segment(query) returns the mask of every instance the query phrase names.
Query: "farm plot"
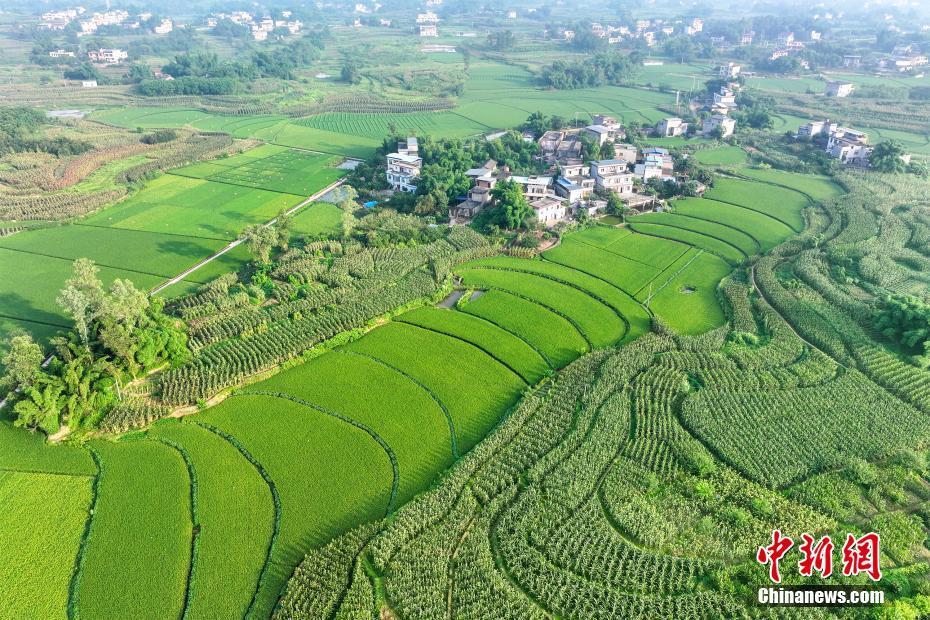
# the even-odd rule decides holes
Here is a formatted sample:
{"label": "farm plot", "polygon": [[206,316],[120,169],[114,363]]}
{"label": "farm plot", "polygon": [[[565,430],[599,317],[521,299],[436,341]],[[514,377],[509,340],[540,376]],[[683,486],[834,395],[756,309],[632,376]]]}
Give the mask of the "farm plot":
{"label": "farm plot", "polygon": [[728,243],[721,240],[701,233],[686,229],[654,223],[633,221],[628,225],[636,232],[661,238],[673,240],[688,244],[717,254],[733,265],[741,263],[746,257],[739,249]]}
{"label": "farm plot", "polygon": [[[770,185],[761,189],[759,184],[750,180],[727,178],[717,178],[713,187],[705,193],[705,198],[731,203],[754,210],[778,219],[790,227],[796,232],[802,231],[804,227],[803,209],[809,205],[808,199],[802,194],[787,188]],[[744,169],[741,173],[749,171]]]}
{"label": "farm plot", "polygon": [[621,235],[622,231],[617,229],[617,240],[603,247],[607,251],[655,268],[661,270],[665,269],[674,262],[688,250],[687,244],[667,239],[663,239],[650,236],[633,234]]}
{"label": "farm plot", "polygon": [[815,200],[826,200],[842,194],[842,188],[829,178],[821,175],[796,173],[772,169],[745,168],[739,170],[739,174],[755,180],[777,185],[806,195]]}
{"label": "farm plot", "polygon": [[[282,210],[298,204],[301,200],[300,196],[168,174],[161,176],[132,197],[83,221],[87,224],[131,230],[224,240],[234,240],[246,225],[269,221]],[[201,259],[210,254],[201,254]]]}
{"label": "farm plot", "polygon": [[715,148],[700,150],[692,154],[693,158],[700,163],[711,166],[729,165],[742,164],[749,160],[746,152],[740,148],[735,146],[724,146]]}
{"label": "farm plot", "polygon": [[326,113],[295,121],[299,125],[328,131],[336,133],[380,139],[391,135],[391,127],[402,134],[431,135],[447,137],[463,137],[487,131],[489,127],[454,112],[444,111],[432,112],[426,111],[407,113]]}
{"label": "farm plot", "polygon": [[47,444],[43,435],[12,426],[11,422],[3,416],[9,409],[0,410],[0,469],[17,470],[29,472],[92,476],[97,473],[97,469],[89,453],[82,448],[64,445],[60,446],[52,446]]}
{"label": "farm plot", "polygon": [[146,441],[125,441],[117,443],[99,441],[92,444],[100,459],[101,467],[90,531],[83,552],[74,594],[77,618],[119,618],[138,617],[142,610],[150,618],[179,617],[183,609],[191,555],[191,481],[184,461],[177,451],[161,443]]}
{"label": "farm plot", "polygon": [[631,295],[660,273],[659,269],[642,264],[614,253],[591,246],[581,241],[576,240],[574,236],[566,236],[560,244],[544,253],[545,259],[597,277]]}
{"label": "farm plot", "polygon": [[0,521],[0,577],[7,593],[0,598],[0,618],[67,618],[69,586],[92,498],[92,477],[4,471],[0,470]]}
{"label": "farm plot", "polygon": [[190,618],[223,617],[244,617],[254,594],[273,533],[275,515],[272,493],[259,472],[236,448],[223,438],[195,424],[171,420],[163,420],[154,426],[147,436],[169,441],[180,447],[191,461],[196,481],[196,555],[186,613]]}
{"label": "farm plot", "polygon": [[458,270],[464,284],[468,287],[503,290],[538,303],[568,319],[579,331],[593,347],[604,347],[613,345],[623,336],[626,328],[621,318],[610,307],[587,294],[570,286],[539,276],[527,273],[511,272],[489,269],[466,269]]}
{"label": "farm plot", "polygon": [[329,236],[339,231],[343,215],[342,211],[338,206],[324,202],[315,202],[303,208],[292,216],[290,228],[292,234],[299,235],[321,236],[322,235]]}
{"label": "farm plot", "polygon": [[403,314],[396,320],[448,335],[470,343],[484,351],[519,374],[529,384],[534,384],[546,374],[548,366],[542,356],[523,340],[485,321],[464,313],[428,307],[424,307]]}
{"label": "farm plot", "polygon": [[492,290],[465,304],[464,311],[489,321],[526,341],[544,356],[550,365],[557,368],[563,367],[588,350],[588,345],[575,326],[563,317],[536,303],[500,290]]}
{"label": "farm plot", "polygon": [[203,413],[193,416],[189,421],[213,427],[235,447],[248,456],[272,482],[278,498],[278,532],[272,546],[270,560],[261,578],[252,611],[255,617],[268,617],[284,584],[307,549],[320,545],[354,525],[383,517],[389,504],[393,478],[390,458],[379,443],[363,430],[317,410],[282,398],[262,395],[236,395]]}
{"label": "farm plot", "polygon": [[719,223],[739,229],[757,241],[761,250],[765,251],[791,237],[794,233],[786,224],[774,218],[746,208],[730,204],[702,198],[689,198],[673,202],[674,213]]}
{"label": "farm plot", "polygon": [[479,349],[454,338],[400,323],[389,323],[347,346],[346,351],[370,356],[401,371],[432,392],[449,413],[454,426],[459,454],[467,452],[497,423],[502,413],[515,403],[525,386],[523,380],[510,369]]}
{"label": "farm plot", "polygon": [[666,226],[696,232],[718,240],[729,245],[747,257],[759,253],[759,244],[750,236],[734,227],[693,217],[666,212],[638,215],[631,219],[632,224],[643,223],[659,224]]}
{"label": "farm plot", "polygon": [[618,288],[601,279],[583,272],[546,260],[530,260],[501,256],[497,256],[469,262],[465,267],[479,267],[518,271],[536,274],[573,286],[591,295],[610,306],[628,322],[628,331],[623,340],[630,340],[648,331],[650,323],[649,315],[635,299]]}
{"label": "farm plot", "polygon": [[681,268],[677,263],[664,272],[662,278],[669,278],[662,282],[657,281],[648,306],[669,325],[679,333],[687,335],[697,335],[718,327],[724,323],[726,318],[717,299],[716,289],[720,280],[730,273],[731,268],[725,261],[713,254],[693,250],[681,258]]}
{"label": "farm plot", "polygon": [[323,355],[309,362],[245,389],[246,393],[282,393],[339,415],[355,423],[363,424],[383,439],[396,456],[399,476],[395,506],[400,504],[428,486],[437,473],[451,464],[453,455],[452,429],[444,411],[426,390],[411,379],[385,365],[366,357],[335,352]]}
{"label": "farm plot", "polygon": [[608,226],[592,226],[572,234],[572,238],[603,249],[625,237],[632,234],[629,230],[616,228]]}
{"label": "farm plot", "polygon": [[[49,257],[71,261],[80,258],[91,258],[97,265],[149,277],[138,278],[142,286],[149,285],[151,278],[162,279],[173,276],[225,246],[225,241],[143,231],[80,225],[69,225],[28,231],[0,239],[0,250],[20,252],[19,262],[24,264],[32,261],[34,257]],[[51,294],[57,294],[57,287]]]}
{"label": "farm plot", "polygon": [[[701,390],[683,402],[682,415],[684,423],[727,461],[752,479],[773,487],[781,487],[853,457],[866,458],[893,453],[897,449],[927,440],[930,435],[930,424],[924,415],[898,400],[854,370],[848,370],[834,381],[811,388],[772,390],[731,389],[716,387]],[[769,430],[779,428],[787,439],[772,445]]]}

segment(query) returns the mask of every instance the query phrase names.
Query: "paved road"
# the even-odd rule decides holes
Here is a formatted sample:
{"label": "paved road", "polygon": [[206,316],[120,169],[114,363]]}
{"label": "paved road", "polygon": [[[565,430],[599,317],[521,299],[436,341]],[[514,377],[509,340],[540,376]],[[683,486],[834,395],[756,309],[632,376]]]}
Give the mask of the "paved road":
{"label": "paved road", "polygon": [[[244,239],[237,239],[226,246],[214,254],[205,259],[173,278],[161,284],[150,291],[150,296],[153,296],[170,286],[186,278],[191,274],[213,261],[232,250],[244,242]],[[289,215],[299,210],[308,204],[318,199],[329,192],[345,183],[345,179],[341,179],[312,195],[297,205],[288,210],[285,214]],[[274,218],[263,225],[267,227],[275,224],[278,218]]]}

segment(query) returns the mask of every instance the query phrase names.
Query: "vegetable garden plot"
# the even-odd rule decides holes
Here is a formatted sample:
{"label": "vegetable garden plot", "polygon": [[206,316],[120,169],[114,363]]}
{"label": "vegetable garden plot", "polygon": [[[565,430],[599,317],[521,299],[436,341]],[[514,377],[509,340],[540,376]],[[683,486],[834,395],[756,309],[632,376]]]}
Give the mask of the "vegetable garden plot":
{"label": "vegetable garden plot", "polygon": [[750,236],[733,227],[706,220],[665,212],[640,215],[630,219],[632,224],[645,223],[660,224],[666,226],[682,229],[699,233],[726,243],[745,255],[750,256],[759,253],[759,244]]}
{"label": "vegetable garden plot", "polygon": [[491,290],[464,305],[464,311],[487,320],[520,337],[531,345],[545,357],[551,366],[556,368],[563,367],[588,350],[588,345],[577,329],[568,320],[538,304],[499,290]]}
{"label": "vegetable garden plot", "polygon": [[388,323],[345,347],[347,351],[371,356],[402,371],[430,390],[448,411],[454,424],[459,454],[467,452],[497,423],[500,415],[516,402],[525,386],[524,382],[511,370],[481,350],[453,338],[400,323]]}
{"label": "vegetable garden plot", "polygon": [[702,198],[687,198],[673,202],[675,213],[695,218],[716,222],[740,229],[758,242],[763,252],[793,236],[794,231],[781,221],[756,211],[730,204]]}
{"label": "vegetable garden plot", "polygon": [[74,591],[77,618],[137,618],[141,609],[154,618],[180,617],[183,608],[191,555],[192,526],[191,515],[191,482],[184,460],[176,450],[161,443],[137,440],[114,443],[99,440],[91,445],[100,457],[101,468],[94,511]]}
{"label": "vegetable garden plot", "polygon": [[789,189],[771,185],[760,187],[760,184],[749,180],[726,178],[717,178],[713,187],[705,193],[705,198],[736,204],[771,216],[781,221],[798,233],[804,229],[803,209],[809,205],[809,201],[804,195]]}
{"label": "vegetable garden plot", "polygon": [[594,347],[604,347],[614,345],[625,333],[625,326],[621,319],[610,307],[591,296],[572,287],[543,277],[527,273],[507,272],[490,269],[460,269],[458,272],[466,286],[477,288],[500,289],[537,302],[569,319]]}
{"label": "vegetable garden plot", "polygon": [[221,617],[244,617],[255,592],[274,530],[275,512],[271,490],[259,471],[228,441],[196,424],[174,420],[162,420],[147,433],[149,437],[166,440],[181,447],[193,465],[196,482],[195,495],[197,507],[197,552],[190,585],[190,601],[186,613],[192,618]]}
{"label": "vegetable garden plot", "polygon": [[453,455],[452,429],[446,414],[429,393],[412,379],[367,357],[334,352],[324,355],[245,389],[246,393],[276,392],[283,393],[340,415],[369,427],[385,441],[396,457],[400,476],[395,504],[400,504],[427,487],[436,475],[452,463]]}
{"label": "vegetable garden plot", "polygon": [[632,297],[618,288],[599,278],[548,260],[529,260],[511,257],[497,256],[470,262],[464,266],[494,268],[532,273],[550,278],[556,281],[568,284],[590,294],[610,306],[629,323],[629,329],[623,338],[628,342],[649,330],[650,318],[647,311]]}
{"label": "vegetable garden plot", "polygon": [[7,618],[64,618],[68,616],[67,609],[71,577],[92,498],[93,477],[0,471],[0,541],[0,575],[6,592],[0,599],[0,616]]}
{"label": "vegetable garden plot", "polygon": [[660,270],[577,240],[569,235],[564,238],[561,244],[543,253],[545,259],[597,277],[631,295],[645,285],[659,274]]}
{"label": "vegetable garden plot", "polygon": [[549,368],[543,357],[523,340],[485,321],[464,313],[430,307],[424,307],[401,315],[397,320],[452,336],[471,343],[480,348],[515,371],[529,384],[534,384],[544,376]]}
{"label": "vegetable garden plot", "polygon": [[284,584],[306,549],[320,545],[354,525],[383,517],[390,501],[393,475],[389,456],[377,442],[363,430],[310,407],[283,398],[253,395],[237,395],[185,422],[206,424],[218,429],[232,445],[246,452],[272,481],[279,497],[279,531],[272,548],[271,563],[263,576],[253,611],[256,617],[268,617]]}
{"label": "vegetable garden plot", "polygon": [[742,252],[733,246],[723,241],[694,231],[653,223],[634,223],[629,224],[635,232],[678,241],[712,252],[720,256],[735,266],[741,263],[746,257]]}

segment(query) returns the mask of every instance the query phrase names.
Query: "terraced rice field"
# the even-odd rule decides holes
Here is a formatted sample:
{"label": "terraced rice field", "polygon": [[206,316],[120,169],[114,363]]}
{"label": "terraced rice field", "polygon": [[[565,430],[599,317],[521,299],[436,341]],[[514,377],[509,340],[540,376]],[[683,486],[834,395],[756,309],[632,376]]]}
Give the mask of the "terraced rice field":
{"label": "terraced rice field", "polygon": [[343,134],[360,136],[379,140],[390,135],[392,126],[400,133],[413,133],[417,135],[431,135],[449,137],[463,137],[488,131],[488,126],[451,111],[439,111],[437,112],[390,113],[325,113],[296,121],[297,125]]}
{"label": "terraced rice field", "polygon": [[[773,185],[762,188],[766,191],[760,191],[760,185],[749,180],[732,178],[719,178],[715,180],[714,187],[705,192],[705,198],[726,202],[757,211],[775,218],[787,225],[796,232],[803,230],[804,222],[802,212],[810,203],[806,196],[796,191],[783,187]],[[744,169],[743,173],[750,172]]]}

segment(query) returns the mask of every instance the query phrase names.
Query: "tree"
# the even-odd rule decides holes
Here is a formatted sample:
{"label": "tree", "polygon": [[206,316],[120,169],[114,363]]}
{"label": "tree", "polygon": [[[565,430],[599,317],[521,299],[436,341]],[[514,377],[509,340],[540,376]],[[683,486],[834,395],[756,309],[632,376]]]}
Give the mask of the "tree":
{"label": "tree", "polygon": [[488,45],[492,48],[499,51],[503,51],[511,49],[514,45],[515,39],[513,32],[509,30],[491,32],[488,36]]}
{"label": "tree", "polygon": [[291,234],[292,216],[288,213],[286,209],[282,209],[279,213],[274,224],[274,229],[276,236],[276,245],[285,251],[289,248]]}
{"label": "tree", "polygon": [[533,212],[524,195],[521,185],[511,180],[503,180],[498,182],[490,192],[495,202],[496,222],[510,229],[526,228],[532,217]]}
{"label": "tree", "polygon": [[346,240],[350,238],[357,222],[357,219],[354,214],[356,208],[356,204],[353,198],[345,198],[339,205],[342,211],[341,226],[341,233],[342,239]]}
{"label": "tree", "polygon": [[91,323],[96,318],[105,295],[102,283],[97,276],[99,270],[90,259],[80,258],[73,263],[73,275],[65,284],[56,301],[74,321],[77,332],[85,346],[89,344]]}
{"label": "tree", "polygon": [[31,335],[25,333],[12,335],[9,339],[6,353],[0,360],[0,364],[5,369],[5,373],[0,381],[0,389],[14,390],[19,389],[25,389],[32,386],[41,370],[43,355],[41,347],[35,343]]}
{"label": "tree", "polygon": [[20,427],[39,428],[48,433],[56,432],[60,425],[60,418],[63,402],[62,392],[64,388],[60,381],[52,379],[47,379],[37,385],[26,388],[24,398],[16,403],[13,409],[16,416],[14,425]]}
{"label": "tree", "polygon": [[358,62],[350,59],[343,64],[341,71],[341,81],[351,84],[356,84],[360,82],[361,79]]}
{"label": "tree", "polygon": [[889,173],[897,173],[904,172],[906,168],[906,164],[902,158],[905,153],[903,147],[899,142],[892,140],[888,140],[876,144],[872,152],[868,158],[872,168],[880,172]]}
{"label": "tree", "polygon": [[599,155],[601,159],[613,159],[615,155],[614,145],[611,141],[607,141],[601,145],[599,151]]}
{"label": "tree", "polygon": [[258,224],[254,224],[246,227],[243,231],[243,237],[249,250],[258,261],[262,263],[268,263],[270,260],[270,254],[277,241],[277,235],[273,228]]}

